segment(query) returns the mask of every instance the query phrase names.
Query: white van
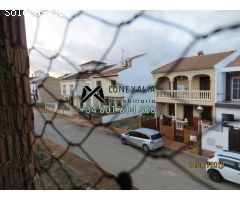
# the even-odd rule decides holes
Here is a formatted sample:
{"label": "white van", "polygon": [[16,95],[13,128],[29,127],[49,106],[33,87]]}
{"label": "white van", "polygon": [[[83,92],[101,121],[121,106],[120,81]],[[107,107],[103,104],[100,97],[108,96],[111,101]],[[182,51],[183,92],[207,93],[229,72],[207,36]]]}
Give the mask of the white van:
{"label": "white van", "polygon": [[[219,182],[224,179],[235,183],[240,184],[240,153],[223,150],[215,153],[214,156],[208,159],[208,165],[206,165],[206,170],[209,175],[209,176],[212,181]],[[211,165],[211,163],[223,163],[223,165],[222,167],[218,167],[222,165]]]}

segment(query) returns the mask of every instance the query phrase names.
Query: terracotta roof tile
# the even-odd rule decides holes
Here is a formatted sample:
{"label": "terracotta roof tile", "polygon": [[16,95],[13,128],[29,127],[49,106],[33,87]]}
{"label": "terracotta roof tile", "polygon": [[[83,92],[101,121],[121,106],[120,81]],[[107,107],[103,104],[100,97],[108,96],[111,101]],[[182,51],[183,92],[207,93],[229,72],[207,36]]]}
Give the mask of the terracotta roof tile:
{"label": "terracotta roof tile", "polygon": [[227,67],[239,67],[240,65],[240,56],[238,56],[235,60],[228,64]]}
{"label": "terracotta roof tile", "polygon": [[201,69],[209,69],[214,68],[214,65],[221,61],[221,60],[225,58],[234,52],[235,51],[231,51],[227,52],[223,52],[217,53],[212,54],[200,55],[189,57],[182,58],[178,59],[159,68],[151,72],[154,74],[159,73],[183,71]]}

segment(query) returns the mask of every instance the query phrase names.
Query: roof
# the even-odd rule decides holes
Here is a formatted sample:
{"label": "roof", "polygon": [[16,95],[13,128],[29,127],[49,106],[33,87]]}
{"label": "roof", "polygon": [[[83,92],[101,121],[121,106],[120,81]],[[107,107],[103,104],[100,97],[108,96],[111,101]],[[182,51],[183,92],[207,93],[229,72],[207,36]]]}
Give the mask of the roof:
{"label": "roof", "polygon": [[144,134],[152,135],[159,134],[159,132],[155,130],[147,128],[140,128],[133,130]]}
{"label": "roof", "polygon": [[69,73],[71,74],[66,74],[58,77],[56,78],[60,80],[69,76],[73,75],[73,73]]}
{"label": "roof", "polygon": [[151,72],[154,74],[159,73],[183,71],[201,69],[213,69],[215,65],[216,64],[234,52],[235,51],[230,51],[226,52],[223,52],[211,54],[201,55],[194,56],[190,57],[180,58],[159,68]]}
{"label": "roof", "polygon": [[66,77],[61,79],[62,80],[66,80],[81,79],[86,79],[94,75],[96,75],[100,73],[102,74],[103,73],[102,71],[108,70],[110,68],[114,66],[115,65],[107,65],[96,71],[82,72],[81,71],[72,75]]}
{"label": "roof", "polygon": [[90,61],[82,64],[79,66],[83,67],[90,64],[102,65],[106,65],[106,63],[100,61],[92,60]]}
{"label": "roof", "polygon": [[236,59],[228,64],[227,67],[239,67],[240,65],[240,57],[239,55]]}
{"label": "roof", "polygon": [[91,72],[79,72],[74,74],[61,79],[62,80],[66,80],[81,79],[86,79],[92,76],[94,74]]}
{"label": "roof", "polygon": [[109,76],[118,75],[118,73],[126,69],[127,68],[114,68],[116,69],[112,69],[104,71],[101,73],[95,75],[92,77],[96,77]]}
{"label": "roof", "polygon": [[39,77],[35,79],[37,80],[33,79],[31,81],[32,84],[41,83],[42,81],[46,81],[50,79],[56,79],[57,81],[57,78],[50,76],[46,77]]}

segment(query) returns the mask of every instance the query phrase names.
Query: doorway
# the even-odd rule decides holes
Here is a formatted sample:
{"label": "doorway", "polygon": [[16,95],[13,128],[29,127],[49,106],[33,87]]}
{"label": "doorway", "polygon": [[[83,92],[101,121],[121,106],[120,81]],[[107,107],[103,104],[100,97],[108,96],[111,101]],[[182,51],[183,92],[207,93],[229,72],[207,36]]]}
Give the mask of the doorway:
{"label": "doorway", "polygon": [[200,77],[200,90],[210,90],[210,77],[206,76],[202,77]]}
{"label": "doorway", "polygon": [[188,119],[188,123],[191,127],[193,124],[193,106],[191,106],[185,105],[184,108],[184,118],[187,118]]}

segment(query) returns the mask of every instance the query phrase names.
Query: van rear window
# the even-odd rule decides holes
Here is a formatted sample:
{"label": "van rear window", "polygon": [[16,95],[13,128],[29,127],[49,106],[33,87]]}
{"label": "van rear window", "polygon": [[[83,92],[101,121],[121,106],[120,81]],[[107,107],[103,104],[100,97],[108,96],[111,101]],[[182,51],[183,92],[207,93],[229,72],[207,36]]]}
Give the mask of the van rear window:
{"label": "van rear window", "polygon": [[151,139],[154,140],[158,139],[162,137],[161,134],[154,134],[156,135],[151,135]]}

